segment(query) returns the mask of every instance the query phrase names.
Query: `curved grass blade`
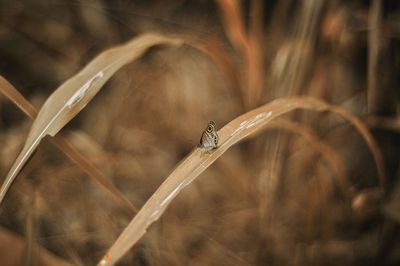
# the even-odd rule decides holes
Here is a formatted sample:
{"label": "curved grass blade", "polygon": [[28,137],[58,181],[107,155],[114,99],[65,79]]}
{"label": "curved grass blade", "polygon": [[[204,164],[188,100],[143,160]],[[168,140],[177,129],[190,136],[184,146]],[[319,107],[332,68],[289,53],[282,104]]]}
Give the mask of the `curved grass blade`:
{"label": "curved grass blade", "polygon": [[115,72],[128,63],[140,57],[150,48],[156,45],[178,45],[182,42],[178,39],[165,37],[161,35],[153,34],[144,34],[123,45],[109,49],[103,52],[93,60],[82,70],[77,74],[65,82],[49,96],[39,112],[37,117],[34,122],[27,137],[24,147],[18,156],[9,172],[0,190],[0,205],[13,181],[41,141],[47,135],[54,136],[63,127],[76,115],[81,111]]}
{"label": "curved grass blade", "polygon": [[199,148],[195,148],[186,158],[181,161],[173,171],[160,186],[131,221],[98,264],[102,266],[107,265],[114,265],[145,233],[148,227],[161,216],[171,201],[178,195],[181,190],[193,181],[217,159],[233,145],[252,134],[262,130],[271,120],[296,109],[304,109],[316,111],[328,111],[336,113],[340,115],[354,126],[364,138],[372,153],[378,169],[378,173],[383,175],[379,178],[384,179],[384,173],[379,171],[383,167],[381,154],[379,149],[368,130],[360,120],[339,108],[312,97],[294,97],[292,98],[280,98],[258,108],[248,112],[238,117],[219,130],[219,138],[220,146],[216,149],[209,152],[205,152]]}
{"label": "curved grass blade", "polygon": [[332,169],[335,173],[338,183],[340,189],[345,197],[349,199],[353,197],[354,195],[351,185],[347,179],[346,179],[344,167],[342,162],[332,148],[324,142],[320,140],[318,136],[309,128],[297,122],[295,122],[282,118],[284,119],[277,119],[274,121],[270,121],[266,126],[266,128],[272,128],[283,129],[299,135],[304,139],[317,151],[322,155],[331,166]]}
{"label": "curved grass blade", "polygon": [[[130,209],[134,214],[138,211],[127,198],[96,168],[96,166],[92,163],[85,157],[71,144],[61,135],[56,135],[52,140],[51,138],[53,144],[58,148],[72,161],[86,173],[96,181],[103,187],[108,191],[113,194],[113,196]],[[35,119],[38,113],[34,106],[20,94],[18,90],[3,77],[0,74],[0,91],[21,110],[32,119]]]}

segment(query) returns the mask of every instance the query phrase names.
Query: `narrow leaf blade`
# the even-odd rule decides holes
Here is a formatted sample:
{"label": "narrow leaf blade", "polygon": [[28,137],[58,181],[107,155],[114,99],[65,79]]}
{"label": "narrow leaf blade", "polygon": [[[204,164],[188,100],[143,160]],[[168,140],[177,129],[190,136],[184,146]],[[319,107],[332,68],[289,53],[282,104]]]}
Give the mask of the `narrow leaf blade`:
{"label": "narrow leaf blade", "polygon": [[145,34],[134,39],[123,45],[109,49],[103,52],[88,64],[84,69],[64,83],[50,95],[39,112],[31,128],[23,148],[21,152],[15,161],[4,182],[0,190],[0,205],[3,200],[12,183],[43,138],[47,135],[53,136],[84,108],[116,71],[128,63],[140,57],[150,48],[156,45],[179,45],[183,42],[176,38],[169,38],[161,35],[153,34]]}
{"label": "narrow leaf blade", "polygon": [[379,171],[382,166],[382,159],[380,151],[369,131],[360,120],[337,107],[326,103],[318,99],[310,97],[294,97],[292,98],[280,98],[242,115],[236,118],[218,131],[219,136],[220,146],[216,149],[209,152],[205,152],[198,148],[194,149],[186,158],[182,160],[174,170],[160,186],[131,221],[98,264],[102,266],[109,265],[113,265],[143,236],[150,225],[159,218],[173,199],[178,195],[181,190],[192,182],[216,160],[232,146],[241,140],[263,129],[271,120],[296,109],[304,109],[316,111],[329,111],[338,114],[352,124],[364,138],[372,153],[378,168],[378,173],[382,175],[380,178],[384,180],[384,173]]}
{"label": "narrow leaf blade", "polygon": [[[86,173],[101,185],[107,191],[113,194],[115,197],[117,199],[127,207],[134,213],[138,212],[137,211],[130,201],[85,157],[73,146],[61,135],[56,135],[52,140],[54,145],[56,145],[70,160],[74,162]],[[0,76],[0,92],[4,94],[5,96],[22,110],[26,114],[32,119],[35,119],[38,113],[34,106],[27,100],[24,97],[14,86],[7,81],[4,77]]]}

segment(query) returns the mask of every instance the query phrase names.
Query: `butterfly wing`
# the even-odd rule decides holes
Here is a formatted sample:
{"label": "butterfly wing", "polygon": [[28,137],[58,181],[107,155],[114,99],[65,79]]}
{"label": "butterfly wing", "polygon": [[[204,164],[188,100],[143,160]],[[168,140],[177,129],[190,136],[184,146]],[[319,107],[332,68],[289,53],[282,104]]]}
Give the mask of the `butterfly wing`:
{"label": "butterfly wing", "polygon": [[[200,144],[197,146],[204,149],[209,150],[217,148],[218,142],[218,135],[216,131],[215,130],[215,123],[214,121],[210,121],[207,128],[203,132],[200,140]],[[211,125],[211,130],[210,128]]]}

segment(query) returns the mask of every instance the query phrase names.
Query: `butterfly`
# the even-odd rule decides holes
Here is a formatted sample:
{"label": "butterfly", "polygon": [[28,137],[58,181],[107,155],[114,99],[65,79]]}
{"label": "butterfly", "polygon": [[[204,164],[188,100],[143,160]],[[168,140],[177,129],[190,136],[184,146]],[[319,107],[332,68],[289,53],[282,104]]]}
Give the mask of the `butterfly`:
{"label": "butterfly", "polygon": [[205,130],[203,132],[200,140],[200,144],[197,146],[206,150],[210,150],[214,149],[218,147],[218,141],[219,139],[218,134],[215,128],[215,126],[216,126],[214,121],[210,121],[207,126]]}

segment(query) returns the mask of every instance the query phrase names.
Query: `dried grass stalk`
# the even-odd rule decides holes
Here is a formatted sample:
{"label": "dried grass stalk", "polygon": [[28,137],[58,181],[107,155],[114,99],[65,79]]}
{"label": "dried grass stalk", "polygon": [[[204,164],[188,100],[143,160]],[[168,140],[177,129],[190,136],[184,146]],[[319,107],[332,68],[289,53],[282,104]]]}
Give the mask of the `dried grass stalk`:
{"label": "dried grass stalk", "polygon": [[318,136],[309,128],[299,123],[295,122],[285,119],[279,119],[269,122],[266,126],[266,128],[274,128],[283,129],[299,135],[303,138],[316,150],[322,155],[331,166],[332,169],[335,173],[340,188],[344,196],[349,199],[353,197],[353,193],[352,188],[349,182],[346,178],[344,166],[340,159],[332,148],[324,142],[320,140]]}
{"label": "dried grass stalk", "polygon": [[150,48],[156,45],[178,45],[182,43],[179,39],[171,38],[155,34],[145,34],[136,38],[121,46],[109,49],[103,52],[93,60],[82,70],[77,74],[65,82],[51,94],[42,107],[30,130],[24,146],[9,172],[0,190],[0,204],[14,180],[42,139],[47,135],[53,136],[80,112],[117,70],[141,56]]}
{"label": "dried grass stalk", "polygon": [[262,131],[265,126],[272,120],[295,109],[304,109],[322,112],[327,111],[339,114],[356,128],[366,141],[372,153],[380,175],[381,180],[384,180],[382,157],[379,149],[368,130],[359,119],[349,114],[340,108],[311,97],[294,97],[292,98],[284,98],[278,99],[242,115],[238,117],[219,130],[220,144],[218,148],[209,152],[196,148],[184,159],[180,162],[174,170],[166,179],[127,226],[102,259],[98,265],[114,265],[145,233],[148,227],[161,216],[171,201],[178,195],[181,190],[192,182],[217,159],[233,145],[252,134]]}
{"label": "dried grass stalk", "polygon": [[[137,210],[132,204],[110,181],[97,169],[95,165],[91,162],[83,155],[65,138],[61,135],[56,135],[52,140],[51,138],[53,144],[58,148],[72,161],[86,173],[101,185],[107,191],[113,194],[114,197],[122,203],[135,214]],[[20,94],[18,90],[2,76],[0,76],[0,91],[21,110],[29,117],[32,119],[36,118],[38,113],[34,106]]]}

